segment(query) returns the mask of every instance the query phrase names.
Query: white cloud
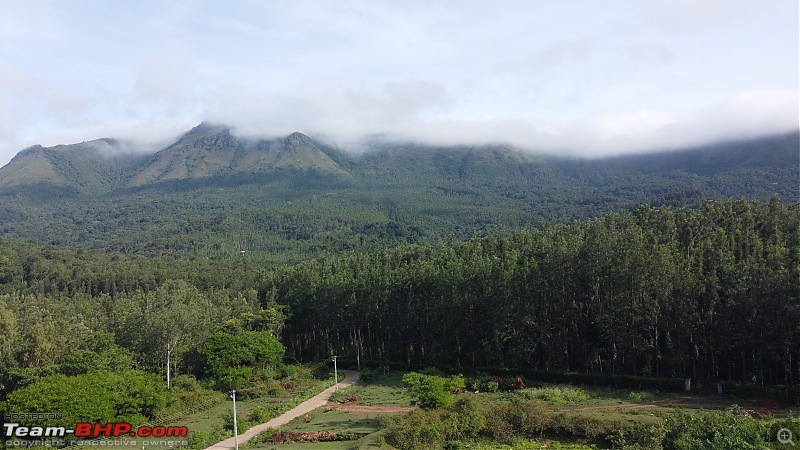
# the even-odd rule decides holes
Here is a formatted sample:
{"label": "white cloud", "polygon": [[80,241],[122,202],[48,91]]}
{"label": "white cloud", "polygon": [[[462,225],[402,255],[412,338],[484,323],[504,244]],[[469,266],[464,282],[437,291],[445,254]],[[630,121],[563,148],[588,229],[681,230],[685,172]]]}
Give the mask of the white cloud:
{"label": "white cloud", "polygon": [[26,145],[89,140],[100,137],[131,137],[151,143],[169,140],[202,120],[232,124],[243,135],[283,135],[299,130],[349,146],[366,136],[380,135],[435,144],[505,142],[527,148],[572,154],[597,155],[668,148],[746,135],[751,136],[797,128],[798,92],[797,2],[781,0],[766,5],[736,0],[659,0],[651,2],[545,2],[514,0],[497,4],[475,1],[453,2],[322,2],[180,1],[165,3],[94,2],[77,0],[68,5],[46,1],[11,5],[0,18],[0,42],[15,43],[0,48],[0,164]]}

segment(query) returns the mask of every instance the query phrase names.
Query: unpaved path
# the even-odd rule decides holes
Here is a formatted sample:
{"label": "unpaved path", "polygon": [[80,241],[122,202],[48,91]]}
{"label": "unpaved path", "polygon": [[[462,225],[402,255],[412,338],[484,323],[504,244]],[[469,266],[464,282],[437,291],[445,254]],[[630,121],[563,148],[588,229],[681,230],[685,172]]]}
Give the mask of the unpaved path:
{"label": "unpaved path", "polygon": [[[325,405],[335,390],[335,385],[324,391],[283,414],[265,423],[254,426],[238,436],[238,440],[240,446],[268,428],[277,428],[286,424],[293,419],[300,416],[308,413],[321,406]],[[339,389],[345,388],[357,382],[360,376],[360,372],[343,370],[345,377],[343,381],[339,383]],[[229,450],[235,448],[236,444],[234,436],[206,448],[205,450]]]}
{"label": "unpaved path", "polygon": [[362,405],[347,403],[342,404],[333,402],[329,402],[325,404],[325,408],[356,412],[373,412],[380,413],[403,412],[407,412],[416,409],[412,407],[392,406],[382,406]]}

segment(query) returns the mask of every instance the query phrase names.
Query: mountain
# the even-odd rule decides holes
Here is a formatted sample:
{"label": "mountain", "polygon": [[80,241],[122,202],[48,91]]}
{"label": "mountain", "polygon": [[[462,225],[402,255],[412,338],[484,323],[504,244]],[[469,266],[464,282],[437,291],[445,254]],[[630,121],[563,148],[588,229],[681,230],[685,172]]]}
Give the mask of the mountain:
{"label": "mountain", "polygon": [[53,185],[82,192],[105,193],[125,183],[139,167],[141,158],[117,140],[111,139],[98,139],[92,141],[69,145],[61,145],[50,148],[46,148],[37,145],[21,151],[5,166],[0,171],[0,188],[5,188],[32,185]]}
{"label": "mountain", "polygon": [[21,151],[4,167],[0,169],[0,188],[50,185],[68,188],[84,194],[105,194],[112,190],[178,180],[200,180],[217,177],[257,173],[267,174],[279,170],[287,169],[343,175],[348,174],[309,138],[301,133],[295,133],[282,139],[266,140],[246,139],[233,136],[229,127],[202,123],[185,134],[177,142],[151,155],[133,151],[114,139],[100,139],[84,143],[47,148],[36,146]]}
{"label": "mountain", "polygon": [[234,137],[229,128],[203,123],[190,131],[174,144],[154,155],[143,170],[130,180],[129,185],[138,186],[169,180],[196,179],[230,175],[238,173],[268,173],[276,169],[286,168],[317,171],[323,173],[346,174],[336,163],[305,135],[296,133],[282,139],[270,140],[251,140]]}
{"label": "mountain", "polygon": [[262,262],[281,263],[356,250],[373,250],[401,244],[471,236],[489,231],[511,231],[539,225],[542,220],[555,223],[586,219],[643,205],[700,208],[705,201],[739,197],[765,201],[776,194],[786,203],[799,202],[800,132],[718,144],[679,151],[589,160],[576,160],[533,155],[504,146],[434,147],[406,144],[379,144],[359,155],[332,148],[300,133],[274,139],[249,139],[236,136],[226,127],[202,123],[159,152],[148,154],[132,152],[118,141],[107,139],[50,148],[34,147],[22,151],[0,171],[0,236],[18,237],[46,243],[156,255],[200,257],[234,257],[244,249],[249,257]]}

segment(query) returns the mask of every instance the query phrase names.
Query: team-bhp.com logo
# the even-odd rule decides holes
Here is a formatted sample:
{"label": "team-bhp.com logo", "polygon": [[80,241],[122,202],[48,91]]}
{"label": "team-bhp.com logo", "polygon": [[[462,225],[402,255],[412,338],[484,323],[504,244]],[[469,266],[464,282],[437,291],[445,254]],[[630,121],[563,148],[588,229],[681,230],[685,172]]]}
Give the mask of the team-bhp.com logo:
{"label": "team-bhp.com logo", "polygon": [[21,438],[43,438],[47,437],[54,438],[66,437],[68,435],[87,438],[131,436],[136,437],[187,437],[188,431],[186,426],[142,426],[134,429],[129,423],[123,422],[96,423],[82,422],[76,424],[75,428],[57,427],[22,426],[18,423],[4,423],[4,435],[8,438],[12,437]]}

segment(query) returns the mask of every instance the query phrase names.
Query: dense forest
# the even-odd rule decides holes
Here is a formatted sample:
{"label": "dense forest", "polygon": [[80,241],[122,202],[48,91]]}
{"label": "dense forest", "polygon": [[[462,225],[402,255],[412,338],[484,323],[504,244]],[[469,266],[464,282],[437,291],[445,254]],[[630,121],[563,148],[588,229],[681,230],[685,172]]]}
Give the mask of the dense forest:
{"label": "dense forest", "polygon": [[[0,171],[0,236],[65,247],[75,247],[149,257],[208,258],[222,263],[236,256],[262,266],[294,263],[323,256],[333,257],[353,252],[372,252],[407,244],[431,245],[446,239],[466,240],[476,233],[500,233],[535,227],[542,221],[555,224],[594,219],[615,211],[628,211],[642,205],[701,208],[704,201],[743,198],[766,201],[776,193],[788,204],[800,201],[797,183],[800,168],[797,133],[715,145],[678,152],[619,157],[587,161],[542,157],[501,146],[432,148],[409,145],[383,145],[357,156],[304,138],[287,138],[273,157],[301,158],[309,167],[246,165],[250,159],[273,154],[249,147],[268,144],[238,140],[225,130],[210,129],[190,133],[172,147],[137,163],[151,168],[167,156],[179,159],[163,161],[163,167],[186,168],[189,178],[168,178],[128,186],[124,180],[139,180],[137,173],[150,173],[126,159],[115,165],[91,152],[85,145],[26,150]],[[17,178],[53,166],[52,178],[63,178],[64,185],[48,183],[47,172],[25,185]],[[217,165],[220,170],[207,177],[202,169]]]}
{"label": "dense forest", "polygon": [[708,380],[733,380],[788,384],[797,382],[800,357],[800,245],[800,209],[783,205],[775,198],[767,204],[733,201],[707,204],[702,211],[642,207],[634,211],[570,225],[543,226],[533,231],[475,237],[465,242],[449,241],[436,246],[406,246],[381,252],[315,261],[268,273],[261,290],[293,311],[285,336],[290,350],[306,357],[322,354],[354,340],[361,342],[368,356],[419,365],[441,363],[460,367],[499,366],[674,377],[690,376]]}
{"label": "dense forest", "polygon": [[253,362],[233,358],[220,364],[207,347],[212,344],[231,351],[233,338],[211,338],[216,332],[253,340],[252,332],[279,336],[290,361],[320,359],[358,344],[364,358],[417,366],[446,365],[462,369],[487,366],[647,376],[682,377],[773,384],[797,384],[800,372],[800,207],[781,203],[776,196],[768,202],[731,201],[707,202],[701,210],[644,207],[571,224],[545,224],[521,232],[479,234],[467,240],[447,239],[434,244],[411,244],[369,253],[352,253],[275,268],[235,258],[225,262],[203,259],[144,258],[130,255],[40,246],[8,239],[0,241],[0,374],[3,397],[44,377],[84,373],[116,366],[114,360],[146,373],[165,375],[166,346],[172,346],[172,374],[192,374],[220,388],[246,384],[256,375],[250,372],[225,373],[221,367],[244,368]]}

